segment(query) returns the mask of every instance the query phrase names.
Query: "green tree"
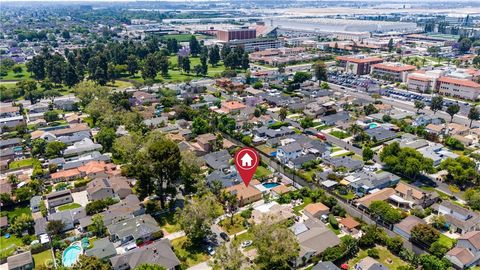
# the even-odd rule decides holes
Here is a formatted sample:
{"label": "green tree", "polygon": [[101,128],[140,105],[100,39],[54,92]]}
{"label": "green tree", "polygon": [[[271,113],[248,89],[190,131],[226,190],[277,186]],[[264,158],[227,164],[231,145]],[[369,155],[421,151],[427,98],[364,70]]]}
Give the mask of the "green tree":
{"label": "green tree", "polygon": [[460,156],[455,159],[449,158],[445,159],[440,165],[439,168],[448,172],[446,177],[446,181],[457,185],[463,187],[480,183],[479,182],[480,174],[476,169],[475,162],[468,157],[464,156]]}
{"label": "green tree", "polygon": [[458,104],[453,104],[449,106],[448,105],[446,112],[450,115],[451,119],[450,122],[453,122],[454,115],[457,114],[460,110],[460,108]]}
{"label": "green tree", "polygon": [[36,55],[30,61],[26,63],[27,71],[31,72],[33,76],[33,78],[37,80],[41,80],[45,79],[46,76],[45,71],[45,60],[43,55]]}
{"label": "green tree", "polygon": [[71,268],[73,270],[110,270],[113,268],[109,265],[111,264],[106,263],[99,259],[95,257],[91,256],[87,256],[82,254],[75,263]]}
{"label": "green tree", "polygon": [[210,50],[209,53],[209,63],[214,67],[219,63],[220,59],[220,51],[218,45],[215,44]]}
{"label": "green tree", "polygon": [[442,109],[443,107],[443,97],[439,96],[436,96],[432,98],[430,108],[434,113],[435,115],[437,111]]}
{"label": "green tree", "polygon": [[468,206],[472,208],[474,210],[480,210],[480,190],[472,189],[474,188],[470,188],[465,192],[464,196]]}
{"label": "green tree", "polygon": [[52,236],[61,234],[63,231],[65,227],[65,225],[62,220],[52,220],[48,222],[46,226],[46,230],[48,233],[48,234]]}
{"label": "green tree", "polygon": [[433,173],[434,171],[433,162],[430,158],[426,158],[416,150],[411,148],[400,148],[399,142],[395,142],[383,148],[380,154],[380,160],[385,163],[386,168],[392,172],[396,173],[410,177],[414,180],[420,174],[424,172],[427,173]]}
{"label": "green tree", "polygon": [[255,258],[255,262],[259,269],[291,269],[289,262],[294,259],[299,255],[299,245],[295,236],[290,229],[286,228],[274,223],[270,218],[261,223],[252,227],[252,231],[255,240],[253,243],[257,250],[257,257]]}
{"label": "green tree", "polygon": [[127,58],[126,62],[127,66],[127,70],[131,76],[135,75],[139,68],[139,65],[137,57],[134,55],[129,55]]}
{"label": "green tree", "polygon": [[201,243],[210,232],[210,227],[213,223],[214,219],[222,214],[222,206],[219,204],[214,196],[210,194],[206,194],[202,197],[195,197],[187,201],[183,210],[178,209],[175,215],[175,217],[191,244],[195,245]]}
{"label": "green tree", "polygon": [[198,135],[208,133],[210,130],[210,126],[208,120],[205,119],[200,117],[195,117],[192,123],[192,131],[193,133]]}
{"label": "green tree", "polygon": [[375,201],[370,204],[369,209],[371,213],[379,217],[383,220],[391,224],[395,224],[402,220],[403,219],[402,212],[399,210],[392,207],[391,205],[384,201]]}
{"label": "green tree", "polygon": [[412,228],[411,233],[411,240],[428,246],[429,247],[435,242],[438,240],[440,236],[440,232],[428,224],[417,224]]}
{"label": "green tree", "polygon": [[286,119],[288,112],[288,110],[284,107],[282,107],[279,112],[279,117],[280,121],[284,121]]}
{"label": "green tree", "polygon": [[476,121],[480,120],[480,112],[477,108],[476,106],[471,106],[470,110],[468,114],[468,118],[470,121],[469,127],[471,128],[474,120]]}
{"label": "green tree", "polygon": [[189,74],[191,69],[190,64],[191,63],[189,57],[187,56],[185,57],[180,58],[182,59],[181,64],[182,69],[185,73]]}
{"label": "green tree", "polygon": [[213,260],[211,264],[214,269],[225,270],[233,270],[242,269],[243,264],[246,262],[246,258],[239,248],[238,242],[229,243],[227,242],[219,246],[216,251],[215,255],[213,256]]}
{"label": "green tree", "polygon": [[64,84],[70,88],[80,82],[80,77],[77,73],[77,72],[76,68],[72,65],[71,64],[67,64],[64,72],[64,76],[63,80]]}
{"label": "green tree", "polygon": [[15,218],[12,223],[9,227],[9,230],[17,236],[21,236],[25,231],[30,231],[32,230],[34,225],[34,221],[31,215],[24,213],[22,213],[22,214],[16,217]]}
{"label": "green tree", "polygon": [[393,47],[394,43],[393,45],[393,39],[391,38],[388,43],[387,45],[389,53],[390,52],[392,52],[394,45]]}
{"label": "green tree", "polygon": [[293,82],[296,83],[302,83],[310,79],[311,79],[312,75],[306,72],[304,72],[298,71],[300,72],[296,72],[293,78]]}
{"label": "green tree", "polygon": [[317,61],[313,66],[315,78],[319,81],[327,81],[327,68],[324,62],[322,61]]}
{"label": "green tree", "polygon": [[433,255],[429,254],[422,254],[420,257],[420,263],[424,270],[425,269],[445,270],[446,270],[450,268],[450,264],[448,260],[446,258],[440,259]]}
{"label": "green tree", "polygon": [[415,100],[414,105],[415,109],[417,109],[417,112],[415,113],[419,114],[419,111],[425,108],[425,106],[426,106],[424,102],[417,100]]}
{"label": "green tree", "polygon": [[189,151],[182,151],[181,154],[180,172],[183,185],[185,192],[188,193],[195,192],[197,183],[201,172],[199,164],[201,164],[201,162],[197,156],[193,152]]}
{"label": "green tree", "polygon": [[103,150],[107,152],[110,152],[112,148],[114,142],[117,136],[115,130],[112,128],[101,128],[100,130],[95,137],[98,143],[99,143],[103,146]]}
{"label": "green tree", "polygon": [[198,41],[195,36],[192,35],[190,38],[189,43],[190,53],[194,56],[198,55],[200,53],[201,49],[200,45]]}
{"label": "green tree", "polygon": [[373,159],[374,155],[373,149],[372,151],[370,147],[364,147],[363,151],[362,152],[362,156],[364,161],[368,161],[372,159]]}
{"label": "green tree", "polygon": [[88,230],[93,233],[98,237],[103,237],[105,233],[106,229],[105,224],[104,226],[103,216],[99,214],[95,214],[92,218],[92,223],[89,227]]}
{"label": "green tree", "polygon": [[462,53],[467,53],[470,49],[472,45],[472,41],[469,38],[465,37],[461,39],[458,44],[459,46],[459,51]]}
{"label": "green tree", "polygon": [[45,156],[48,158],[54,158],[62,155],[62,151],[66,149],[66,147],[67,147],[65,143],[58,141],[52,141],[54,142],[50,142],[46,145],[45,152]]}
{"label": "green tree", "polygon": [[142,78],[145,79],[154,79],[156,76],[159,70],[157,60],[154,54],[149,54],[145,59],[143,64],[142,71]]}
{"label": "green tree", "polygon": [[45,121],[49,122],[53,122],[59,120],[59,116],[58,111],[52,110],[50,111],[48,111],[44,113],[44,117]]}
{"label": "green tree", "polygon": [[47,144],[47,143],[44,139],[40,138],[38,138],[32,141],[32,143],[31,154],[35,157],[44,156]]}

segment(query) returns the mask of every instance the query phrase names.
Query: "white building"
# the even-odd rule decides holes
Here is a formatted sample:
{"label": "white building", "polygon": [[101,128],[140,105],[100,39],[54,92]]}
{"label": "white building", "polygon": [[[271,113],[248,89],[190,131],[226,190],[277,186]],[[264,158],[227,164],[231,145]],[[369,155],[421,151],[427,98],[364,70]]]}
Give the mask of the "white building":
{"label": "white building", "polygon": [[443,76],[438,79],[435,87],[438,92],[443,95],[448,96],[465,99],[472,100],[477,100],[480,96],[480,84],[470,80],[466,79],[460,79],[451,77],[447,77]]}

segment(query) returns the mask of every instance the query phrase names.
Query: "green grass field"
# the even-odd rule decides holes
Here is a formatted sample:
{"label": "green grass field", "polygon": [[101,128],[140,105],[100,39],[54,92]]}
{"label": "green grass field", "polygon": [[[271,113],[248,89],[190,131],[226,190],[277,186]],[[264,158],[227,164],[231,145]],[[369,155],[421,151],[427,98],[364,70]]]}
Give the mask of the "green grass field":
{"label": "green grass field", "polygon": [[16,236],[12,235],[7,239],[2,235],[0,238],[0,257],[2,258],[7,257],[13,253],[15,251],[17,247],[19,247],[23,246],[23,242],[22,242],[21,238],[17,238]]}
{"label": "green grass field", "polygon": [[51,250],[49,249],[42,252],[35,254],[32,255],[34,260],[35,265],[35,269],[39,269],[42,266],[51,266],[53,263],[52,259],[53,259]]}
{"label": "green grass field", "polygon": [[64,211],[74,209],[81,207],[81,205],[77,203],[72,203],[64,205],[58,207],[59,212],[60,211]]}
{"label": "green grass field", "polygon": [[184,236],[171,241],[173,250],[176,255],[181,262],[182,266],[182,269],[187,269],[185,268],[191,267],[200,263],[208,260],[209,256],[204,251],[199,248],[189,247],[187,243],[187,238],[188,237]]}
{"label": "green grass field", "polygon": [[227,217],[221,221],[220,221],[219,225],[230,235],[235,234],[242,231],[246,229],[244,225],[243,224],[244,218],[238,214],[233,216],[233,226],[231,223],[231,218]]}
{"label": "green grass field", "polygon": [[9,210],[4,210],[0,212],[0,215],[3,216],[7,216],[9,220],[10,221],[14,219],[15,217],[19,216],[24,213],[30,215],[31,215],[31,211],[29,207],[30,206],[23,206],[25,207],[17,206],[13,209]]}
{"label": "green grass field", "polygon": [[173,233],[181,230],[180,225],[176,222],[173,211],[172,213],[159,217],[159,223],[162,229],[168,232],[169,233]]}
{"label": "green grass field", "polygon": [[[174,39],[178,40],[176,41],[179,42],[187,42],[190,40],[191,36],[194,36],[191,34],[172,34],[170,35],[166,35],[161,37],[161,40]],[[194,35],[195,36],[196,36],[197,40],[209,39],[210,37],[205,35]]]}
{"label": "green grass field", "polygon": [[[389,269],[396,269],[401,266],[405,266],[408,265],[408,264],[398,257],[394,255],[384,247],[380,246],[377,246],[376,249],[378,250],[379,254],[379,258],[377,259],[376,260],[383,264]],[[355,264],[361,260],[362,259],[368,256],[367,251],[368,250],[365,250],[361,249],[355,258],[352,259],[347,262],[349,269],[354,269]]]}
{"label": "green grass field", "polygon": [[22,72],[20,73],[15,73],[11,70],[9,70],[6,76],[0,77],[1,80],[22,80],[29,79],[30,77],[30,73],[28,72],[26,67],[25,64],[19,64],[20,67],[22,67]]}
{"label": "green grass field", "polygon": [[273,173],[271,171],[266,168],[262,166],[258,166],[255,172],[254,177],[254,178],[259,179],[261,179],[269,176]]}
{"label": "green grass field", "polygon": [[27,159],[19,160],[13,161],[13,162],[9,164],[9,169],[14,169],[22,167],[37,165],[41,165],[39,161],[36,159],[31,158]]}

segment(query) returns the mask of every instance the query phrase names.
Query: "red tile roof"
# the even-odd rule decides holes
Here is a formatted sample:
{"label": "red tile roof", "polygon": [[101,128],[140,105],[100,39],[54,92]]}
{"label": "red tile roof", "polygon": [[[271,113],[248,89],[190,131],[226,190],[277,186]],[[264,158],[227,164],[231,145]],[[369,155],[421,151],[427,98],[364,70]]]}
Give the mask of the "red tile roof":
{"label": "red tile roof", "polygon": [[480,84],[477,83],[473,81],[466,79],[460,79],[449,77],[448,77],[442,76],[444,77],[440,77],[437,81],[443,83],[451,84],[455,84],[467,87],[478,88],[480,88]]}
{"label": "red tile roof", "polygon": [[337,60],[344,61],[346,61],[356,63],[368,63],[382,61],[384,60],[382,58],[374,57],[368,57],[362,58],[351,56],[337,56]]}
{"label": "red tile roof", "polygon": [[414,70],[416,69],[416,67],[412,65],[395,64],[391,63],[380,63],[372,65],[373,68],[377,68],[391,71],[396,72],[400,72]]}

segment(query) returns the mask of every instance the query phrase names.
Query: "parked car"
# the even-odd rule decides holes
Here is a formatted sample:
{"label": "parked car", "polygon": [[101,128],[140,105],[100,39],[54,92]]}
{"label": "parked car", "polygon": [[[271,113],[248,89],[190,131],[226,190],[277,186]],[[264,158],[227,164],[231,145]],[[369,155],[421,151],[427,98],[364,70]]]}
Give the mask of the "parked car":
{"label": "parked car", "polygon": [[228,235],[226,233],[222,232],[221,231],[220,236],[223,240],[228,242],[230,239]]}
{"label": "parked car", "polygon": [[206,248],[209,255],[212,256],[215,254],[215,251],[212,246],[207,246],[207,248]]}
{"label": "parked car", "polygon": [[244,241],[241,243],[241,247],[244,248],[248,247],[248,246],[252,245],[252,241],[250,240],[246,240],[248,241]]}

